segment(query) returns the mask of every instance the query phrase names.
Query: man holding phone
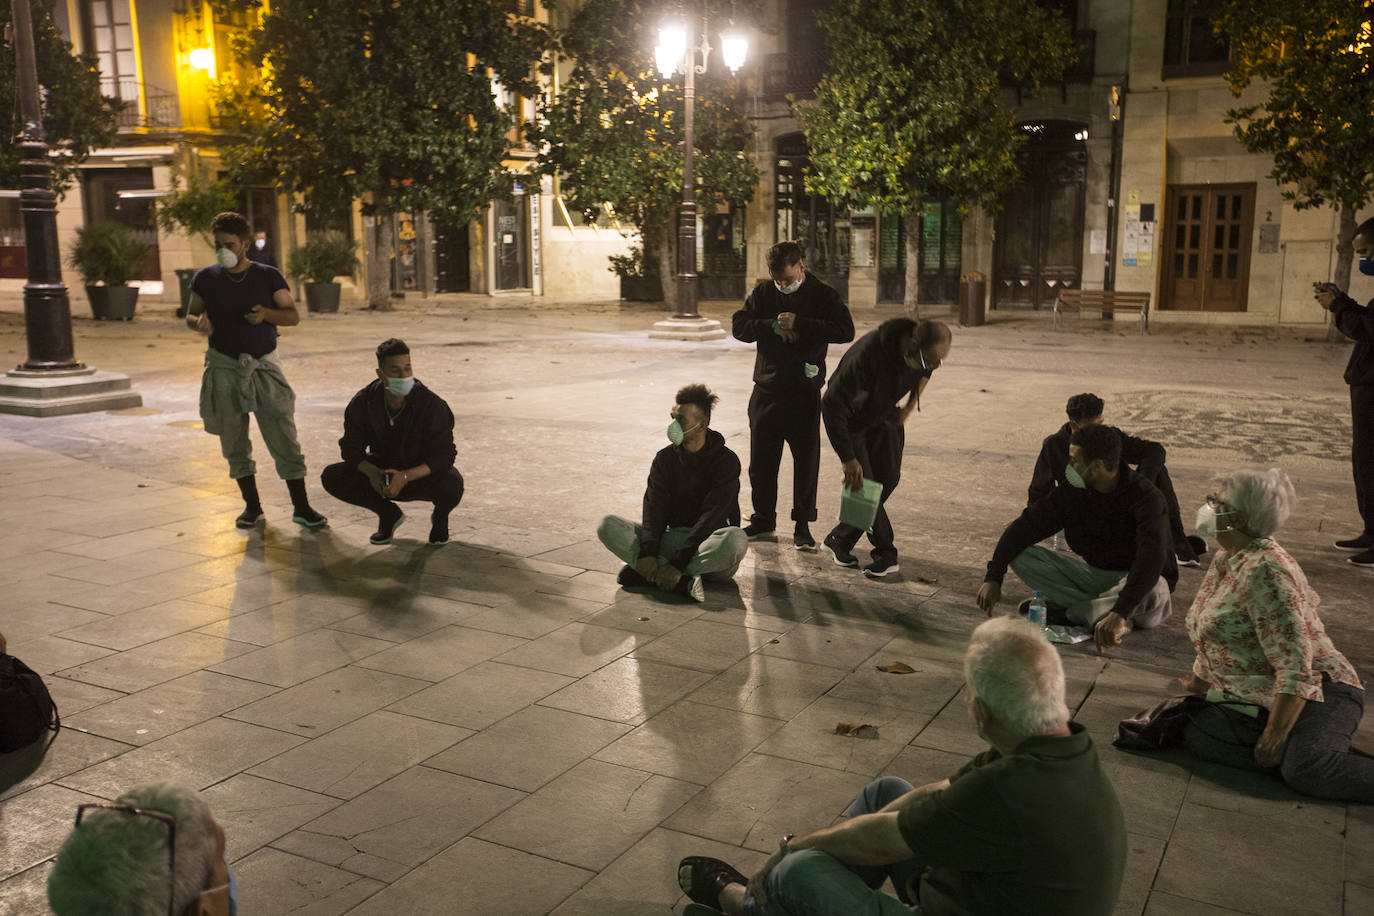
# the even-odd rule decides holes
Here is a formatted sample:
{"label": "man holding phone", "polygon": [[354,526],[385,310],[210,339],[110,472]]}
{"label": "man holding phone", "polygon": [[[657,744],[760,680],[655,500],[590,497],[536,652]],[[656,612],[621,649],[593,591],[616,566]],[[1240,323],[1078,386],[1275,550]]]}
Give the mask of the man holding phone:
{"label": "man holding phone", "polygon": [[[1374,302],[1364,307],[1331,283],[1314,283],[1316,301],[1332,313],[1334,325],[1355,344],[1343,378],[1350,387],[1352,412],[1352,462],[1357,504],[1363,523],[1363,530],[1357,537],[1335,542],[1337,548],[1352,552],[1349,562],[1355,566],[1374,569]],[[1369,218],[1356,227],[1353,244],[1359,272],[1374,277],[1374,218]]]}

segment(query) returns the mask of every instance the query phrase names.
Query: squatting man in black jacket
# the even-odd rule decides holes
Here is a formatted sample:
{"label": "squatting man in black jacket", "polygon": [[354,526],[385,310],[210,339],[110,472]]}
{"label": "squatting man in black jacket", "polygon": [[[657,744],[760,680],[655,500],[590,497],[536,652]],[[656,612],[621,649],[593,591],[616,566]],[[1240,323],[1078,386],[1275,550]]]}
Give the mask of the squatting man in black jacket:
{"label": "squatting man in black jacket", "polygon": [[652,586],[700,601],[705,599],[701,576],[727,580],[733,577],[747,551],[748,540],[740,524],[738,500],[741,466],[738,457],[726,446],[722,435],[709,428],[710,415],[718,399],[704,384],[689,384],[677,392],[667,433],[670,444],[659,451],[652,462],[644,498],[641,525],[613,515],[605,516],[596,531],[601,542],[627,565],[618,575],[621,586]]}
{"label": "squatting man in black jacket", "polygon": [[[1107,426],[1087,426],[1075,432],[1071,440],[1066,487],[1057,487],[1029,507],[1004,531],[989,562],[984,582],[977,595],[977,604],[990,616],[1001,597],[1001,587],[1008,565],[1029,588],[1042,591],[1046,603],[1060,606],[1073,624],[1092,627],[1099,651],[1118,644],[1131,628],[1150,629],[1161,625],[1171,614],[1171,593],[1178,580],[1178,569],[1171,549],[1166,502],[1154,485],[1121,461],[1121,435]],[[1062,529],[1072,556],[1034,545]]]}
{"label": "squatting man in black jacket", "polygon": [[388,545],[405,516],[395,501],[425,501],[434,503],[428,543],[437,546],[449,541],[448,515],[460,503],[464,489],[463,479],[454,466],[456,452],[453,433],[454,415],[444,400],[414,378],[409,349],[403,341],[392,338],[377,346],[377,378],[355,394],[344,412],[344,433],[339,443],[343,461],[326,467],[321,476],[324,489],[339,500],[369,509],[378,515],[379,527],[369,540],[375,545]]}
{"label": "squatting man in black jacket", "polygon": [[826,377],[825,357],[830,343],[845,343],[854,339],[854,324],[843,299],[836,290],[806,271],[801,247],[794,241],[784,241],[772,247],[766,257],[771,280],[759,283],[733,317],[732,333],[740,341],[758,344],[753,376],[754,388],[748,406],[750,433],[749,477],[754,512],[745,531],[751,540],[775,540],[779,469],[784,442],[791,448],[793,468],[793,497],[794,545],[798,550],[813,551],[817,548],[808,523],[817,519],[817,487],[820,453],[820,392]]}

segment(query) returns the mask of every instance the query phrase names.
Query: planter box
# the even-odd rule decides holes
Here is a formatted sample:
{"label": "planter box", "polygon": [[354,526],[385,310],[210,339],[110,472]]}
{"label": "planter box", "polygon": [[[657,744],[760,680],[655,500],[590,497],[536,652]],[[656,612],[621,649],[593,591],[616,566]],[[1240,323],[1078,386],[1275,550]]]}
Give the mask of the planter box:
{"label": "planter box", "polygon": [[191,283],[199,268],[183,268],[174,270],[178,283],[180,302],[176,315],[179,319],[187,316],[191,293]]}
{"label": "planter box", "polygon": [[655,276],[648,277],[620,277],[620,299],[630,301],[663,301],[662,284],[659,277]]}
{"label": "planter box", "polygon": [[123,286],[87,286],[86,291],[92,310],[93,317],[99,320],[131,320],[135,314],[137,299],[139,291],[137,287]]}
{"label": "planter box", "polygon": [[305,298],[308,311],[314,313],[334,313],[338,311],[341,297],[341,285],[337,283],[304,283]]}

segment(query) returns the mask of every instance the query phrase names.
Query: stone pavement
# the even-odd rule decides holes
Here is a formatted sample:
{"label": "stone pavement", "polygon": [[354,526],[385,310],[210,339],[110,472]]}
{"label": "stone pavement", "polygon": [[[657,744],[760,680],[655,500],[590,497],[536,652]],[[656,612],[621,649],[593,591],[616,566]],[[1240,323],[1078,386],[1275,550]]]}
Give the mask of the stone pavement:
{"label": "stone pavement", "polygon": [[[1374,629],[1366,616],[1372,579],[1326,545],[1356,528],[1348,465],[1349,407],[1340,373],[1349,348],[1294,333],[1161,329],[1143,338],[1129,325],[1081,321],[1050,334],[1046,315],[999,315],[985,328],[955,331],[954,351],[909,424],[905,477],[890,506],[903,555],[901,579],[876,584],[782,543],[755,545],[734,587],[709,586],[706,605],[657,600],[617,588],[614,561],[593,539],[601,514],[635,515],[676,387],[702,379],[723,397],[713,423],[745,457],[752,349],[733,341],[696,345],[647,340],[653,308],[455,297],[382,314],[348,311],[285,330],[281,350],[297,394],[302,443],[314,472],[335,458],[343,404],[373,373],[372,347],[387,335],[409,340],[417,374],[454,406],[466,498],[454,515],[454,544],[428,549],[424,518],[408,520],[392,547],[370,547],[371,517],[310,488],[331,526],[311,533],[291,525],[285,490],[264,467],[265,531],[236,532],[237,492],[195,413],[202,344],[163,311],[109,326],[77,319],[78,353],[92,365],[133,375],[144,409],[46,420],[0,416],[0,626],[15,653],[49,678],[66,726],[37,771],[0,795],[0,914],[43,913],[44,882],[78,805],[150,780],[175,779],[203,790],[226,832],[245,914],[646,914],[681,910],[672,867],[684,853],[718,854],[748,872],[782,835],[828,824],[872,776],[891,772],[918,783],[945,776],[982,747],[964,711],[959,664],[967,633],[981,618],[971,601],[996,536],[1021,506],[1039,438],[1058,427],[1067,395],[1093,389],[1107,400],[1109,421],[1164,441],[1185,513],[1200,503],[1214,473],[1240,464],[1281,463],[1293,475],[1301,507],[1280,536],[1320,591],[1328,630],[1367,680],[1374,676]],[[1163,696],[1191,661],[1182,619],[1202,572],[1185,569],[1170,623],[1103,658],[1082,646],[1063,649],[1073,710],[1095,737],[1126,809],[1131,856],[1119,914],[1349,914],[1374,912],[1374,812],[1299,798],[1269,777],[1218,769],[1181,757],[1127,755],[1108,746],[1114,722]],[[826,452],[819,531],[837,509],[839,464]],[[0,310],[0,361],[22,359],[21,324]],[[877,741],[834,736],[836,722],[876,724]],[[913,675],[881,675],[876,664],[906,661]],[[861,334],[890,313],[858,313]],[[706,303],[705,312],[728,320],[729,304]]]}

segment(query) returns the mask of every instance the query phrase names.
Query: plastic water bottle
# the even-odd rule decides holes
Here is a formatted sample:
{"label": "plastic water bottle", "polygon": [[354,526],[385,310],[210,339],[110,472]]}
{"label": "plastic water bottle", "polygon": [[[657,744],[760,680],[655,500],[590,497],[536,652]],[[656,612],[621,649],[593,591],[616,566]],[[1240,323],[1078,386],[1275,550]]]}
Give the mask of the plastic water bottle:
{"label": "plastic water bottle", "polygon": [[1028,607],[1027,618],[1030,623],[1043,629],[1047,628],[1048,624],[1047,619],[1047,612],[1043,597],[1042,590],[1036,590],[1032,599]]}

